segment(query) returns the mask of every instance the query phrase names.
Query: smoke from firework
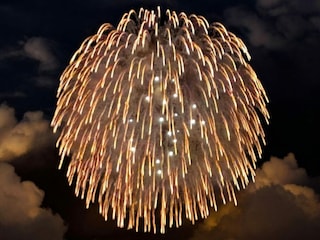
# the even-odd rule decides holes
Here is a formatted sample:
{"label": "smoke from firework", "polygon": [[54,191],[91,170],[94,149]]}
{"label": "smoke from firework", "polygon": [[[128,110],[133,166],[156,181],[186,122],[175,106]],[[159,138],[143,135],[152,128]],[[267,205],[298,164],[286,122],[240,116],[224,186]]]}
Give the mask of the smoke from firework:
{"label": "smoke from firework", "polygon": [[[156,230],[159,224],[161,233],[165,232],[165,227],[180,226],[184,217],[194,222],[198,219],[208,217],[210,207],[217,209],[218,200],[236,202],[235,191],[245,187],[249,181],[249,176],[254,176],[256,155],[261,156],[261,142],[264,143],[264,134],[258,112],[268,121],[269,116],[266,107],[267,98],[264,90],[254,71],[247,62],[250,57],[243,42],[219,23],[209,24],[203,16],[177,14],[173,11],[167,10],[165,19],[161,19],[160,8],[156,12],[142,9],[137,13],[132,10],[124,15],[116,28],[108,24],[102,25],[96,34],[87,38],[76,52],[61,77],[57,106],[52,123],[55,132],[61,125],[61,134],[57,143],[60,147],[61,165],[66,155],[72,154],[67,173],[70,185],[75,178],[76,184],[75,193],[86,199],[87,206],[97,198],[101,214],[107,219],[109,211],[119,227],[135,228],[139,231],[139,219],[143,219],[144,231]],[[160,223],[156,217],[156,210],[160,215]]]}

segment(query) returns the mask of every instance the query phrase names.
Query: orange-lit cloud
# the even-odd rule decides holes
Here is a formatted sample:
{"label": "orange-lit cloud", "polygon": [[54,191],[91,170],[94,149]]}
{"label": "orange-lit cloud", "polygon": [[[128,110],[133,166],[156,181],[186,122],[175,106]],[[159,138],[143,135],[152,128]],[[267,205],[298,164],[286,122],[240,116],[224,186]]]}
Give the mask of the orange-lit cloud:
{"label": "orange-lit cloud", "polygon": [[[50,131],[48,121],[44,119],[41,112],[29,112],[25,113],[23,119],[19,122],[16,120],[13,109],[5,105],[0,105],[0,240],[33,239],[39,240],[48,239],[57,240],[62,239],[66,228],[61,217],[57,214],[53,214],[50,209],[40,208],[44,197],[44,191],[40,190],[32,181],[21,181],[14,171],[14,167],[6,162],[10,162],[16,158],[30,152],[44,147],[52,141],[53,136]],[[24,163],[29,165],[32,163]]]}
{"label": "orange-lit cloud", "polygon": [[[314,183],[305,170],[299,167],[293,153],[282,159],[273,157],[269,161],[264,163],[261,168],[257,169],[255,183],[250,183],[246,190],[238,192],[238,206],[229,203],[219,208],[218,212],[214,212],[202,223],[198,224],[193,236],[188,239],[197,240],[215,239],[224,240],[245,240],[249,239],[262,240],[302,239],[315,240],[320,239],[320,207],[319,196],[311,187]],[[52,213],[49,209],[40,208],[45,193],[30,181],[21,181],[14,171],[13,167],[9,164],[14,158],[41,148],[47,144],[54,144],[48,121],[43,118],[41,112],[32,112],[26,113],[21,121],[16,120],[13,109],[5,105],[0,105],[0,151],[1,155],[0,170],[0,240],[19,239],[23,236],[27,239],[62,239],[66,229],[60,216]],[[101,224],[101,232],[110,231],[105,229],[105,225]],[[96,226],[91,227],[97,231]]]}
{"label": "orange-lit cloud", "polygon": [[303,185],[307,184],[309,178],[304,168],[299,168],[295,157],[291,152],[287,156],[282,159],[274,157],[271,157],[270,161],[265,162],[262,167],[262,168],[257,170],[257,175],[256,180],[254,185],[252,185],[250,189],[255,188],[253,189],[258,189],[264,187],[272,185],[281,185],[283,186],[287,184],[296,184]]}
{"label": "orange-lit cloud", "polygon": [[298,167],[293,154],[290,154],[283,159],[273,158],[267,162],[257,171],[256,184],[250,184],[248,189],[239,194],[239,202],[237,208],[231,204],[224,205],[218,212],[211,214],[209,218],[200,225],[193,238],[194,240],[209,239],[229,240],[234,239],[240,240],[253,239],[263,240],[276,239],[305,239],[312,240],[320,239],[320,205],[319,196],[307,185],[311,180],[307,175],[304,169]]}
{"label": "orange-lit cloud", "polygon": [[16,119],[14,113],[14,109],[2,104],[0,107],[0,161],[9,161],[26,153],[32,149],[36,148],[40,148],[45,145],[53,139],[53,135],[49,127],[49,122],[43,118],[42,112],[28,112],[24,114],[23,119],[18,123]]}
{"label": "orange-lit cloud", "polygon": [[29,239],[33,239],[37,240],[50,239],[55,240],[62,239],[66,228],[60,216],[56,214],[54,214],[48,209],[41,208],[41,204],[45,193],[37,187],[33,182],[27,181],[21,181],[19,177],[16,175],[12,166],[6,163],[0,163],[0,240]]}

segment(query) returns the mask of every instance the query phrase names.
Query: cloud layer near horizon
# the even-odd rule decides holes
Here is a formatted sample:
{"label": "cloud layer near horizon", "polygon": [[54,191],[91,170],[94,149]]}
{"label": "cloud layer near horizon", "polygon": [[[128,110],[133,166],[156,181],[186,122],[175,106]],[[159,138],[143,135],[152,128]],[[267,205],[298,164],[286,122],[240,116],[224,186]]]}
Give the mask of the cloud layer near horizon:
{"label": "cloud layer near horizon", "polygon": [[[235,239],[239,240],[252,239],[306,239],[311,240],[320,237],[318,230],[320,226],[320,206],[319,197],[311,187],[315,181],[307,175],[305,169],[299,168],[293,153],[282,159],[273,157],[257,170],[256,181],[250,184],[247,189],[238,193],[238,206],[236,207],[231,204],[224,205],[217,212],[213,212],[197,229],[194,234],[193,240],[212,239],[228,240]],[[0,105],[0,151],[1,155],[0,170],[0,236],[4,239],[20,239],[22,235],[27,239],[50,239],[55,240],[62,239],[66,229],[60,216],[54,214],[48,209],[40,208],[45,193],[30,181],[21,181],[10,164],[6,163],[26,153],[42,148],[48,144],[53,144],[53,137],[50,130],[48,121],[44,119],[41,112],[27,112],[19,123],[14,115],[14,109],[4,105]]]}
{"label": "cloud layer near horizon", "polygon": [[[28,153],[47,146],[46,144],[53,143],[53,136],[49,128],[49,123],[43,117],[41,112],[27,112],[19,123],[14,115],[14,109],[4,105],[0,105],[0,240],[18,240],[23,239],[44,240],[42,239],[56,240],[63,239],[63,235],[66,230],[63,220],[59,215],[52,213],[50,209],[41,208],[45,192],[40,189],[31,181],[21,181],[15,172],[13,165],[7,164],[16,158]],[[23,163],[29,165],[33,163]]]}
{"label": "cloud layer near horizon", "polygon": [[40,190],[32,181],[21,181],[14,171],[14,167],[6,163],[0,163],[0,235],[2,240],[15,240],[26,239],[41,240],[45,239],[52,240],[56,240],[63,239],[64,232],[67,230],[62,219],[59,215],[52,213],[50,209],[40,208],[44,197],[44,191]]}
{"label": "cloud layer near horizon", "polygon": [[246,190],[239,193],[238,200],[238,206],[228,204],[221,207],[218,211],[211,214],[199,227],[192,239],[195,240],[210,239],[229,240],[241,240],[252,239],[267,240],[272,239],[276,240],[288,239],[292,240],[304,239],[313,240],[320,239],[320,206],[319,197],[309,185],[312,185],[312,180],[303,168],[299,168],[293,154],[290,154],[283,159],[273,157],[267,162],[263,164],[262,168],[257,170],[256,183],[251,183]]}

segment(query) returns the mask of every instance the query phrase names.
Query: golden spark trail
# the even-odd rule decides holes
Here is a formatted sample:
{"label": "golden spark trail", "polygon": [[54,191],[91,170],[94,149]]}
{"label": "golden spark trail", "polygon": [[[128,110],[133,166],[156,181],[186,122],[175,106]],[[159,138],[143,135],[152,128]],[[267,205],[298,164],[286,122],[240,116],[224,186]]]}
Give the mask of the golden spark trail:
{"label": "golden spark trail", "polygon": [[242,40],[226,30],[221,23],[209,24],[204,17],[166,10],[165,22],[161,19],[160,8],[156,11],[142,9],[137,13],[132,10],[124,15],[116,28],[108,24],[103,24],[96,34],[86,39],[74,55],[61,77],[57,97],[57,106],[52,122],[55,133],[59,128],[60,134],[57,144],[61,156],[60,169],[66,156],[71,155],[67,175],[70,184],[75,180],[75,193],[85,199],[87,208],[96,198],[99,202],[100,212],[106,220],[110,216],[117,221],[118,226],[139,229],[139,222],[143,222],[143,231],[166,232],[166,226],[181,226],[184,217],[194,223],[197,219],[207,217],[212,206],[216,211],[218,203],[230,201],[237,204],[236,192],[249,183],[249,178],[254,177],[256,153],[260,158],[265,137],[260,116],[268,123],[269,115],[266,106],[268,99],[261,83],[248,63],[250,56]]}

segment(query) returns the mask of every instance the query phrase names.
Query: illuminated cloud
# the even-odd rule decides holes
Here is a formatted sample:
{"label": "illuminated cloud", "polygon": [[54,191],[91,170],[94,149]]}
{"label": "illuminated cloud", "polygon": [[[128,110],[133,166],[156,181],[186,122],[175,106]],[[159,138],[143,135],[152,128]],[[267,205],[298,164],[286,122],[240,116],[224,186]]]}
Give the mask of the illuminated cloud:
{"label": "illuminated cloud", "polygon": [[20,46],[8,46],[0,49],[0,61],[9,59],[10,58],[21,57],[21,56],[29,58],[39,62],[39,71],[50,71],[55,70],[58,66],[58,61],[53,53],[52,44],[48,39],[41,37],[31,37],[24,41],[20,42]]}
{"label": "illuminated cloud", "polygon": [[57,62],[50,48],[50,45],[48,40],[44,38],[40,37],[31,37],[33,38],[29,38],[24,44],[23,47],[25,54],[29,57],[38,61],[39,61],[40,65],[40,71],[52,70],[56,69],[57,65]]}
{"label": "illuminated cloud", "polygon": [[16,120],[14,114],[14,109],[3,104],[1,105],[0,106],[0,139],[3,139],[4,132],[5,133],[11,129],[16,125]]}
{"label": "illuminated cloud", "polygon": [[49,209],[45,209],[40,207],[44,196],[44,192],[38,188],[33,182],[27,181],[21,181],[19,177],[16,175],[12,166],[6,163],[0,163],[0,239],[3,240],[27,239],[42,240],[44,239],[55,240],[63,239],[64,232],[66,231],[63,221],[59,215],[52,213]]}
{"label": "illuminated cloud", "polygon": [[53,53],[51,43],[48,39],[40,37],[31,37],[27,41],[23,43],[23,54],[39,63],[39,74],[33,78],[35,83],[37,87],[51,87],[55,85],[55,79],[49,74],[56,70],[58,66],[58,62]]}
{"label": "illuminated cloud", "polygon": [[43,113],[38,111],[39,112],[26,112],[23,117],[23,118],[19,123],[15,118],[13,109],[3,104],[0,107],[0,161],[10,161],[15,158],[21,156],[31,150],[31,149],[40,148],[51,142],[53,143],[53,135],[49,127],[49,122],[43,118]]}
{"label": "illuminated cloud", "polygon": [[294,154],[290,153],[282,159],[274,157],[271,157],[270,161],[264,163],[261,169],[256,170],[257,175],[255,184],[250,187],[259,189],[266,186],[275,185],[279,185],[294,184],[305,185],[308,181],[308,177],[305,169],[298,167]]}
{"label": "illuminated cloud", "polygon": [[[0,47],[0,62],[3,68],[10,73],[12,67],[16,68],[20,64],[26,64],[26,66],[30,66],[31,63],[33,66],[37,66],[37,68],[29,70],[24,73],[32,73],[29,77],[24,80],[20,79],[13,79],[7,86],[12,86],[10,90],[8,88],[5,93],[0,90],[0,98],[4,99],[11,98],[17,98],[26,97],[26,93],[22,92],[21,86],[23,86],[22,82],[27,81],[32,84],[30,87],[33,86],[42,88],[46,88],[55,86],[56,80],[56,71],[59,65],[56,56],[53,46],[53,41],[42,37],[32,37],[20,42],[18,44],[14,44]],[[20,70],[17,74],[23,73],[20,68]],[[25,74],[20,74],[24,76],[25,78]],[[15,67],[14,64],[18,64]],[[25,91],[24,87],[22,91]]]}
{"label": "illuminated cloud", "polygon": [[[41,208],[41,204],[44,197],[44,192],[37,187],[32,181],[21,181],[14,171],[14,167],[4,162],[10,162],[26,153],[37,151],[38,149],[46,147],[49,143],[53,144],[53,136],[49,128],[49,123],[43,117],[41,112],[28,112],[24,114],[23,118],[19,123],[16,119],[14,109],[2,104],[0,107],[0,240],[31,239],[49,239],[56,240],[63,239],[64,232],[66,231],[62,218],[58,215],[54,214],[48,209]],[[31,166],[34,163],[23,163]]]}
{"label": "illuminated cloud", "polygon": [[247,190],[240,194],[238,207],[234,207],[231,203],[224,206],[217,212],[211,214],[209,218],[200,225],[192,240],[211,239],[228,240],[235,239],[239,240],[252,239],[266,240],[269,239],[288,239],[292,240],[299,239],[305,239],[312,240],[320,239],[320,207],[319,196],[307,184],[312,180],[307,175],[304,169],[298,167],[293,154],[289,154],[285,159],[273,158],[267,162],[257,171],[256,184],[251,184]]}

